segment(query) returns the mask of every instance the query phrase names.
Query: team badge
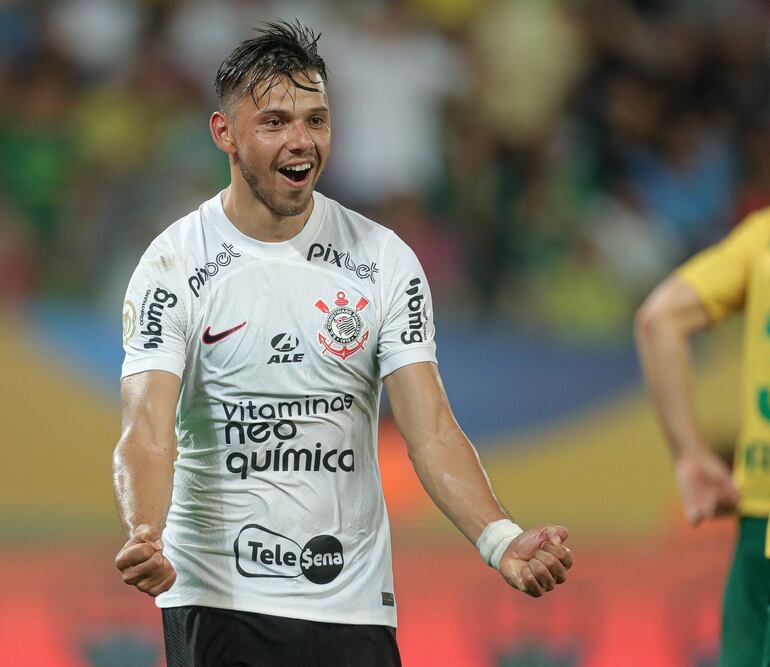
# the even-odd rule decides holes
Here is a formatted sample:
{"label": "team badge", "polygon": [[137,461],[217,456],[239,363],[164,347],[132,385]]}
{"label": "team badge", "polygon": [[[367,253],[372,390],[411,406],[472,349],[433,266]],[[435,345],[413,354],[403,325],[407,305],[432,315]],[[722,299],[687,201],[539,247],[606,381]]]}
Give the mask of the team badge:
{"label": "team badge", "polygon": [[130,300],[126,300],[124,303],[122,315],[123,331],[123,343],[127,344],[130,339],[134,334],[136,326],[136,310],[134,305]]}
{"label": "team badge", "polygon": [[352,308],[344,291],[338,291],[334,303],[335,308],[330,308],[321,298],[314,304],[316,308],[326,315],[323,326],[323,331],[318,333],[318,340],[322,348],[322,354],[327,352],[344,360],[363,349],[369,335],[369,331],[365,329],[364,323],[359,313],[369,305],[369,301],[362,296]]}

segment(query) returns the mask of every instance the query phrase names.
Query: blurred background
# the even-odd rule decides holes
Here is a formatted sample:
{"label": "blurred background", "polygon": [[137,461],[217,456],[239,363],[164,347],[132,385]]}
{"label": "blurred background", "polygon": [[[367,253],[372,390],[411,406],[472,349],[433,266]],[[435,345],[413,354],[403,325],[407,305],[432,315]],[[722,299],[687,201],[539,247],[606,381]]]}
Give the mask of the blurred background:
{"label": "blurred background", "polygon": [[[215,105],[212,82],[219,63],[259,20],[296,17],[323,32],[319,49],[329,68],[334,140],[331,161],[318,189],[392,228],[417,251],[430,280],[436,304],[440,367],[459,421],[476,444],[500,497],[519,523],[560,522],[571,528],[576,564],[569,584],[539,601],[511,592],[429,502],[413,475],[398,434],[386,413],[380,437],[381,463],[393,526],[400,641],[405,665],[567,667],[703,667],[716,664],[721,592],[733,534],[732,521],[690,529],[683,526],[667,452],[644,396],[631,338],[633,314],[648,291],[683,259],[726,234],[746,214],[770,202],[770,3],[758,0],[409,0],[398,1],[0,0],[0,402],[0,664],[38,667],[162,667],[160,616],[150,599],[123,585],[111,562],[123,539],[111,495],[110,458],[119,430],[118,381],[121,360],[121,306],[127,281],[143,250],[160,231],[228,183],[227,163],[208,137],[207,120]],[[728,457],[736,434],[740,322],[697,341],[698,405],[710,440]]]}

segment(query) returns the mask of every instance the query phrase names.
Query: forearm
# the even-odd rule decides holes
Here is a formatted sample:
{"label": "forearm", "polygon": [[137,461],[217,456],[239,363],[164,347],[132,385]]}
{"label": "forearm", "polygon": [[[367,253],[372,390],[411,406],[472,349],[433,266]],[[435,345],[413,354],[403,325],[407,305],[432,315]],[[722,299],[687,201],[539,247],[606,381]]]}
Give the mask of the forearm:
{"label": "forearm", "polygon": [[689,342],[689,333],[670,318],[658,317],[637,325],[637,345],[644,374],[653,402],[654,407],[662,425],[674,457],[678,459],[702,451],[706,446],[696,419]]}
{"label": "forearm", "polygon": [[113,458],[113,483],[116,503],[121,520],[128,536],[139,525],[148,524],[161,530],[163,529],[170,504],[173,484],[173,464],[175,448],[172,443],[161,444],[144,442],[123,438],[116,447]]}
{"label": "forearm", "polygon": [[453,419],[449,419],[434,431],[435,435],[426,436],[419,444],[410,446],[409,453],[416,472],[424,488],[437,506],[471,542],[475,543],[486,525],[490,522],[508,517],[494,494],[487,476],[471,443]]}

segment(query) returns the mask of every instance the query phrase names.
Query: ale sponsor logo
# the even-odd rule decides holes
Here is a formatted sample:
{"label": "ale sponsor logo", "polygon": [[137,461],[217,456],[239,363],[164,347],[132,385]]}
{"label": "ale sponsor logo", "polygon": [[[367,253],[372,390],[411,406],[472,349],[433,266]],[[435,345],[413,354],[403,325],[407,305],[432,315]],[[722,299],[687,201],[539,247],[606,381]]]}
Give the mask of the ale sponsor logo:
{"label": "ale sponsor logo", "polygon": [[294,351],[299,347],[299,340],[296,336],[286,333],[280,333],[271,338],[271,346],[274,352],[268,359],[267,364],[300,363],[304,360],[304,353],[298,353]]}

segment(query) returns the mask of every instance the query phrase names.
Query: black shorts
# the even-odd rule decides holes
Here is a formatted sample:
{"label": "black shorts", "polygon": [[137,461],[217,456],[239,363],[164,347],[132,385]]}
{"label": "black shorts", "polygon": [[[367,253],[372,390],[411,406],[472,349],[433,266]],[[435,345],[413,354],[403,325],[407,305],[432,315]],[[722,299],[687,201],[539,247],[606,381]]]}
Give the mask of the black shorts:
{"label": "black shorts", "polygon": [[200,606],[186,606],[162,609],[163,626],[167,663],[167,667],[399,667],[401,663],[394,628],[388,626],[327,623]]}

